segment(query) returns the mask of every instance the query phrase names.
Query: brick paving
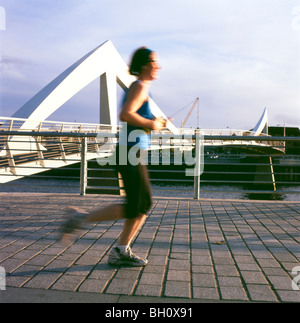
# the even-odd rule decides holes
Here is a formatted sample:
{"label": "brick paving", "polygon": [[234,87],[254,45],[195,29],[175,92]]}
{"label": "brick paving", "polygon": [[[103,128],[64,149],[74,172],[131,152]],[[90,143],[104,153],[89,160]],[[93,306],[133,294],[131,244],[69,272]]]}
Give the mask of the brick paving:
{"label": "brick paving", "polygon": [[68,245],[61,245],[57,239],[58,230],[62,223],[65,209],[70,205],[79,206],[87,210],[121,201],[123,198],[104,195],[93,195],[81,196],[70,194],[46,194],[0,193],[0,266],[6,270],[6,290],[0,290],[0,302],[43,301],[51,300],[62,301],[65,296],[69,300],[93,300],[101,302],[187,302],[218,302],[223,301],[246,302],[300,302],[300,291],[292,288],[293,279],[297,284],[297,275],[291,271],[300,264],[300,202],[229,200],[202,200],[163,198],[154,198],[154,203],[148,218],[138,234],[132,246],[134,252],[149,259],[149,264],[144,268],[113,267],[107,264],[109,251],[117,241],[122,227],[122,221],[90,224],[81,230],[76,240]]}

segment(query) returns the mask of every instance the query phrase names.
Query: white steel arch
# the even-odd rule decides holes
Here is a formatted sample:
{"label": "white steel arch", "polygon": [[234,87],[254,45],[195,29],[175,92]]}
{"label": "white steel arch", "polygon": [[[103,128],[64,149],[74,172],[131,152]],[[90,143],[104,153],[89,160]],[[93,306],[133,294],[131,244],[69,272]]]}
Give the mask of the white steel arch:
{"label": "white steel arch", "polygon": [[262,134],[264,134],[268,135],[268,117],[267,108],[265,108],[261,117],[258,122],[254,128],[251,132],[250,134],[254,136],[258,136]]}
{"label": "white steel arch", "polygon": [[[129,74],[127,65],[121,57],[110,40],[106,42],[94,49],[67,69],[44,88],[18,110],[12,117],[27,119],[19,129],[34,129],[38,125],[37,121],[43,121],[47,118],[78,92],[99,77],[101,82],[100,93],[100,120],[101,124],[117,125],[117,82],[125,91],[136,78]],[[166,117],[157,105],[150,99],[151,108],[154,115]],[[177,128],[170,123],[169,127],[172,132],[177,132]]]}

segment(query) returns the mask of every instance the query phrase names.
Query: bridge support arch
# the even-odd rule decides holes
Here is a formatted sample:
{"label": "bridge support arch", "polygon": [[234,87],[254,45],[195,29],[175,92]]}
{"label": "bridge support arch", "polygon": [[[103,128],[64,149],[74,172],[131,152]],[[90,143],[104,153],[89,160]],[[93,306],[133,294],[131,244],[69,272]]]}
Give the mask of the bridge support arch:
{"label": "bridge support arch", "polygon": [[[38,122],[44,121],[53,113],[72,97],[81,90],[93,81],[100,77],[100,123],[113,126],[117,126],[117,89],[116,84],[118,83],[125,91],[136,78],[129,74],[127,65],[121,57],[110,40],[106,42],[94,49],[67,69],[33,97],[18,110],[12,117],[28,119],[22,125],[19,129],[34,129],[38,126]],[[152,111],[155,116],[165,116],[164,114],[154,102],[150,100]],[[170,124],[170,131],[177,132],[176,127]]]}

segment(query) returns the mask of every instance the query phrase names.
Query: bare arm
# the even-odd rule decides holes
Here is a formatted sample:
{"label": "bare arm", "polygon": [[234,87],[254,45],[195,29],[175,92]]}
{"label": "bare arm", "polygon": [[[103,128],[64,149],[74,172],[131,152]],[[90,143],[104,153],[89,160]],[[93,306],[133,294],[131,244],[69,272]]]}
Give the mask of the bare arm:
{"label": "bare arm", "polygon": [[122,110],[120,114],[120,120],[128,123],[131,125],[139,127],[152,129],[157,130],[161,130],[163,125],[159,119],[151,120],[145,118],[139,115],[137,111],[143,104],[148,98],[148,93],[144,85],[138,82],[131,87],[128,94],[127,98],[123,106]]}

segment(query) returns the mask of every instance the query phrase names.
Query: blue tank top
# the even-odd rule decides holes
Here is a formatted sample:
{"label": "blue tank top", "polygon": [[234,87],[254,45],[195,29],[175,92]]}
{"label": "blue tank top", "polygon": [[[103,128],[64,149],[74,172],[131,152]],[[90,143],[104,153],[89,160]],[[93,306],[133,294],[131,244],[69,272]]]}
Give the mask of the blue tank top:
{"label": "blue tank top", "polygon": [[[143,149],[148,149],[150,146],[150,135],[145,132],[145,131],[146,130],[141,127],[134,126],[127,123],[127,125],[123,125],[123,127],[127,128],[125,132],[123,128],[122,134],[124,135],[123,139],[122,141],[121,139],[119,144],[125,144],[124,139],[126,140],[127,147],[128,146],[133,146],[137,145],[138,148]],[[155,117],[152,113],[150,107],[148,99],[137,111],[138,114],[143,117],[150,120],[154,119]],[[127,91],[124,96],[123,103],[124,104],[127,98],[127,95],[128,91]],[[140,81],[135,81],[131,86],[135,83]]]}

